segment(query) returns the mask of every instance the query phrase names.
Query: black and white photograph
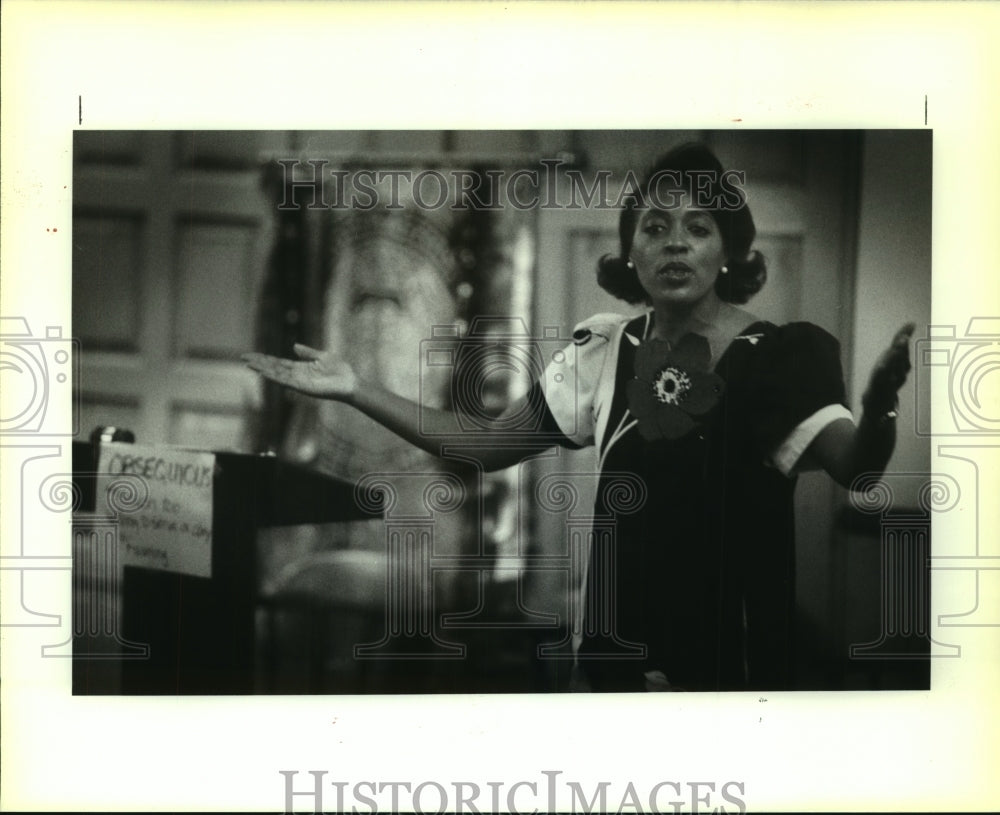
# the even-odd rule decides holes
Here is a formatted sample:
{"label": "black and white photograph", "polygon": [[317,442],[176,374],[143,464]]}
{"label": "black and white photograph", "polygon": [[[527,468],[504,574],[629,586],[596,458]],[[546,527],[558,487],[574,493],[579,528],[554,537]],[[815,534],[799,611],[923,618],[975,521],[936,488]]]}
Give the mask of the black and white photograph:
{"label": "black and white photograph", "polygon": [[1000,165],[995,97],[997,9],[989,3],[375,2],[84,3],[13,0],[3,6],[0,328],[0,809],[30,811],[531,812],[988,811],[996,797],[1000,582],[996,495],[1000,428],[1000,246],[992,239]]}
{"label": "black and white photograph", "polygon": [[[116,535],[90,535],[82,513],[74,529],[74,607],[93,610],[110,628],[81,617],[73,628],[77,652],[121,659],[75,661],[74,693],[461,693],[928,689],[930,506],[929,439],[905,430],[930,410],[909,381],[912,336],[930,323],[931,131],[76,131],[74,145],[73,322],[80,358],[76,461],[95,486],[93,524]],[[111,515],[108,492],[130,489],[133,505]],[[885,262],[886,239],[907,248]]]}

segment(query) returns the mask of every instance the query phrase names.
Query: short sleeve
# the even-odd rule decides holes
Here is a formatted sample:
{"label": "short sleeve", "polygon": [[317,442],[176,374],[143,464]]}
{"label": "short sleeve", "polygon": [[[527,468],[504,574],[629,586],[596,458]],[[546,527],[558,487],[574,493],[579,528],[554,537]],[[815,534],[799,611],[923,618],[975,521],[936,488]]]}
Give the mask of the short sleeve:
{"label": "short sleeve", "polygon": [[574,445],[580,447],[593,445],[595,437],[595,402],[608,355],[615,333],[626,320],[622,315],[602,314],[583,321],[574,328],[573,342],[553,354],[539,382],[546,406],[559,432]]}
{"label": "short sleeve", "polygon": [[831,421],[850,415],[846,406],[846,393],[841,363],[839,342],[825,330],[808,323],[791,323],[768,333],[760,342],[755,354],[752,412],[752,430],[765,456],[787,474],[793,471],[801,455],[815,436]]}
{"label": "short sleeve", "polygon": [[832,404],[822,408],[794,428],[771,455],[770,462],[787,476],[804,470],[815,469],[816,465],[805,454],[813,440],[831,422],[840,419],[854,420],[852,414],[844,405]]}

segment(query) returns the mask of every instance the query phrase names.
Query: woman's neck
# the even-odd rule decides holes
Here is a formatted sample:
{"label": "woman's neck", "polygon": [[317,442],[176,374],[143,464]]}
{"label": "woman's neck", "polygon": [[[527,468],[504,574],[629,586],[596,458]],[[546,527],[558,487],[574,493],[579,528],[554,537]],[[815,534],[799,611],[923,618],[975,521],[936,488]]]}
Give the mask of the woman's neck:
{"label": "woman's neck", "polygon": [[707,337],[714,332],[728,306],[720,299],[713,293],[694,304],[653,303],[654,319],[651,333],[653,337],[675,343],[688,333],[696,333]]}

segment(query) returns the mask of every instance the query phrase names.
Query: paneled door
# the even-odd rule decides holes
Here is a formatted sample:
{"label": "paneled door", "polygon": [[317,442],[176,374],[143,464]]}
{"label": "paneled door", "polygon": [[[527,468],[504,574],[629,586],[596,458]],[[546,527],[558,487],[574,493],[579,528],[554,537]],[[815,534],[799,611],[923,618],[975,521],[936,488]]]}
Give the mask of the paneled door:
{"label": "paneled door", "polygon": [[240,353],[252,348],[257,288],[262,277],[275,219],[260,188],[259,155],[283,148],[284,133],[207,131],[77,132],[74,140],[73,297],[73,333],[82,347],[80,432],[84,437],[98,424],[131,428],[140,443],[175,444],[206,449],[244,449],[245,406],[257,398],[258,383],[239,361]]}

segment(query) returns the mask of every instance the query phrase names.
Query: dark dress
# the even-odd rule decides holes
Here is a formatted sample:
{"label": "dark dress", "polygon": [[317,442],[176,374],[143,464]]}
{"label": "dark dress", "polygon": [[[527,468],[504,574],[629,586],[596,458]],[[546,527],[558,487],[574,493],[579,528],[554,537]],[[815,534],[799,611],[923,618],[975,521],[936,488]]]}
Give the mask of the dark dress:
{"label": "dark dress", "polygon": [[[785,475],[771,463],[772,454],[798,425],[824,407],[845,402],[838,341],[815,325],[754,323],[732,342],[714,366],[712,405],[685,420],[673,438],[646,438],[637,424],[610,442],[630,404],[625,384],[636,378],[636,340],[644,337],[646,315],[627,323],[619,347],[613,395],[600,454],[604,457],[594,517],[604,517],[615,510],[605,502],[607,474],[634,473],[646,486],[646,503],[638,513],[616,515],[613,551],[606,543],[592,546],[586,586],[583,638],[576,657],[594,691],[645,690],[645,672],[661,670],[672,688],[687,690],[775,690],[790,687],[795,597],[793,493],[795,474]],[[545,420],[550,430],[559,428],[550,412]],[[580,446],[567,438],[565,446]]]}

